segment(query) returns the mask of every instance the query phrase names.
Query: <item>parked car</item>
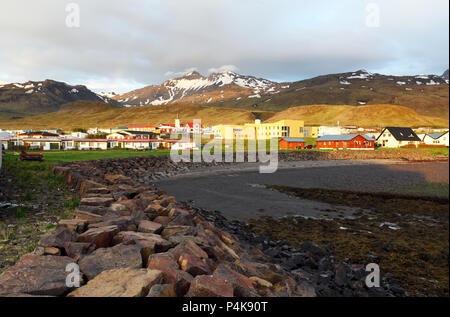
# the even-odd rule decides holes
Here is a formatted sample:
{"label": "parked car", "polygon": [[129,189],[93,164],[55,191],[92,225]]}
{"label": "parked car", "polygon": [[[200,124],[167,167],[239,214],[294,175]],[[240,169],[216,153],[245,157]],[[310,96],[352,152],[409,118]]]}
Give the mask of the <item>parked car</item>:
{"label": "parked car", "polygon": [[305,149],[313,149],[314,148],[313,145],[307,145],[306,144]]}

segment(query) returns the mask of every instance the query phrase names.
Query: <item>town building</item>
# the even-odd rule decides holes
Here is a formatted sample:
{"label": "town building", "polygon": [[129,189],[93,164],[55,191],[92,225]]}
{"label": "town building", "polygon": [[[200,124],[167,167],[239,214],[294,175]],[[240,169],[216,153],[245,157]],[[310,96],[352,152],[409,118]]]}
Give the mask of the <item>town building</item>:
{"label": "town building", "polygon": [[422,140],[421,140],[411,128],[403,127],[387,127],[383,129],[376,141],[380,147],[392,148],[409,147],[418,147]]}
{"label": "town building", "polygon": [[17,138],[26,139],[38,139],[51,138],[55,138],[59,137],[59,134],[52,133],[43,131],[31,131],[27,132],[24,132],[17,135]]}
{"label": "town building", "polygon": [[126,131],[123,131],[117,132],[107,135],[107,139],[110,140],[147,140],[152,139],[157,137],[157,134],[153,132],[124,130]]}
{"label": "town building", "polygon": [[344,135],[328,135],[320,137],[316,142],[316,148],[321,149],[356,150],[374,150],[375,146],[375,140],[370,137],[366,135],[356,134],[348,134]]}
{"label": "town building", "polygon": [[321,137],[327,135],[341,135],[342,133],[342,128],[339,126],[319,126],[318,129],[318,137]]}
{"label": "town building", "polygon": [[279,149],[282,150],[293,150],[304,149],[306,143],[304,139],[300,138],[281,138],[279,142]]}
{"label": "town building", "polygon": [[318,138],[319,136],[319,127],[315,126],[305,126],[303,132],[304,130],[304,137],[314,138]]}
{"label": "town building", "polygon": [[443,146],[449,147],[449,133],[448,131],[444,133],[432,134],[426,134],[422,140],[426,145]]}

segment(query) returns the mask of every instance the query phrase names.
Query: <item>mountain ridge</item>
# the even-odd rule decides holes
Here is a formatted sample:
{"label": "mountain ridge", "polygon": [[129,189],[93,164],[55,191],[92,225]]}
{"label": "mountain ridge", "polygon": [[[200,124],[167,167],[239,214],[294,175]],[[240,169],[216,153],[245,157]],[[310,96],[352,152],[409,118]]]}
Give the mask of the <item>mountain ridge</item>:
{"label": "mountain ridge", "polygon": [[115,96],[114,99],[127,107],[151,105],[171,104],[180,101],[194,104],[219,107],[249,109],[265,111],[281,111],[294,106],[317,104],[344,105],[355,105],[388,104],[403,105],[411,108],[422,114],[430,116],[436,115],[443,117],[448,115],[448,81],[441,76],[433,75],[398,76],[371,73],[365,70],[352,72],[324,75],[298,81],[280,83],[250,76],[245,76],[230,72],[214,73],[208,76],[203,76],[197,72],[192,72],[180,77],[167,80],[161,85],[155,85],[149,86],[123,94]]}

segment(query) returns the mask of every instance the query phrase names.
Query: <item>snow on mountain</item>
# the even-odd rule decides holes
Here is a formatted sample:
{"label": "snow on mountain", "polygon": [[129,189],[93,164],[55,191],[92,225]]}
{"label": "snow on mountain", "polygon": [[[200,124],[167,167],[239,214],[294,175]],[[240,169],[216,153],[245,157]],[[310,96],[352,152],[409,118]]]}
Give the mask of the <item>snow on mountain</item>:
{"label": "snow on mountain", "polygon": [[280,84],[272,81],[251,76],[245,76],[237,74],[231,71],[226,71],[219,73],[213,73],[206,77],[195,71],[180,77],[168,80],[159,86],[150,86],[118,96],[112,97],[116,100],[125,105],[145,106],[146,105],[164,105],[190,97],[194,95],[200,95],[205,99],[204,102],[209,103],[213,101],[214,97],[202,95],[206,93],[213,93],[220,88],[219,99],[225,99],[223,88],[233,85],[246,89],[254,90],[254,98],[258,98],[260,91],[268,91],[280,86]]}

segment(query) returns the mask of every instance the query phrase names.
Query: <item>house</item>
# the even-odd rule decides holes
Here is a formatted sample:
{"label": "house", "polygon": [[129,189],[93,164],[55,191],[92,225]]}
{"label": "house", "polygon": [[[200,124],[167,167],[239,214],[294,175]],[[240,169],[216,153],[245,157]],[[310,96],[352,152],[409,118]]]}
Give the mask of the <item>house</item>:
{"label": "house", "polygon": [[427,145],[444,146],[449,147],[449,133],[448,131],[444,133],[434,134],[426,134],[423,139],[423,142]]}
{"label": "house", "polygon": [[132,131],[137,131],[152,132],[156,133],[158,129],[158,127],[157,126],[149,125],[128,125],[127,130]]}
{"label": "house", "polygon": [[155,138],[156,138],[157,134],[153,132],[141,131],[137,131],[125,130],[127,131],[123,131],[117,132],[107,135],[107,139],[110,140],[149,140]]}
{"label": "house", "polygon": [[318,129],[318,137],[321,137],[327,135],[338,135],[342,134],[342,128],[339,126],[319,126]]}
{"label": "house", "polygon": [[104,139],[73,139],[75,146],[76,149],[81,150],[107,150],[109,146],[108,145],[108,140]]}
{"label": "house", "polygon": [[267,139],[287,137],[288,138],[304,138],[304,121],[298,120],[283,120],[275,122],[267,123],[263,123],[259,120],[255,120],[255,123],[251,124],[245,124],[245,128],[255,128],[255,134],[257,139]]}
{"label": "house", "polygon": [[61,148],[61,143],[59,138],[21,138],[17,140],[19,141],[17,145],[23,146],[28,150],[38,150],[43,151],[56,150],[60,150]]}
{"label": "house", "polygon": [[31,138],[36,139],[51,138],[55,138],[59,137],[59,134],[52,133],[43,131],[29,131],[31,132],[26,132],[18,134],[17,137],[18,138],[22,139],[26,138],[29,139]]}
{"label": "house", "polygon": [[157,149],[159,144],[158,141],[160,140],[150,139],[119,139],[115,140],[109,140],[110,147],[113,148],[120,148],[138,150],[150,150]]}
{"label": "house", "polygon": [[370,137],[366,135],[356,134],[350,134],[346,135],[328,135],[320,137],[316,142],[316,147],[319,149],[337,149],[342,150],[346,149],[353,150],[374,150],[375,144],[375,140]]}
{"label": "house", "polygon": [[319,135],[319,127],[313,126],[305,126],[304,129],[304,137],[317,138]]}
{"label": "house", "polygon": [[392,148],[409,147],[417,147],[421,142],[420,138],[416,134],[411,128],[403,127],[386,127],[382,131],[377,139],[378,145],[382,147]]}
{"label": "house", "polygon": [[305,140],[301,138],[282,138],[279,142],[279,146],[280,150],[284,150],[289,149],[293,150],[300,149],[304,149],[305,147]]}

